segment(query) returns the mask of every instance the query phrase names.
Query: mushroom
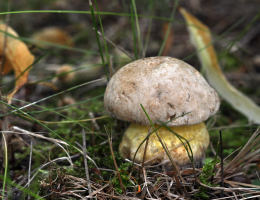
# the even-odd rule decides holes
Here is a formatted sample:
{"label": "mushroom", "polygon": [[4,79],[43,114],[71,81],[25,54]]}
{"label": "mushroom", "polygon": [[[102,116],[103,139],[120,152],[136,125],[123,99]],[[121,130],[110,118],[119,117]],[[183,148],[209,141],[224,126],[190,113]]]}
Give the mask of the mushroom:
{"label": "mushroom", "polygon": [[50,47],[50,45],[51,43],[61,45],[73,46],[73,41],[71,36],[64,30],[60,28],[56,27],[47,27],[33,34],[32,38],[35,40],[35,44],[41,47],[46,48]]}
{"label": "mushroom", "polygon": [[[201,161],[209,144],[209,135],[204,122],[206,120],[217,112],[220,102],[218,95],[197,70],[188,64],[175,58],[167,57],[151,57],[137,60],[126,65],[120,69],[113,75],[106,88],[104,99],[104,103],[106,110],[118,119],[131,122],[131,124],[124,134],[119,147],[120,154],[125,158],[133,160],[135,155],[135,161],[140,163],[143,161],[147,164],[151,164],[169,162],[169,158],[157,136],[155,133],[149,134],[151,125],[146,115],[140,105],[142,105],[157,129],[157,133],[169,151],[172,158],[178,165],[182,166],[190,162],[185,143],[188,142],[192,150],[194,161]],[[149,133],[148,145],[143,142]],[[181,141],[175,134],[186,139]],[[167,124],[167,127],[160,125],[163,123]]]}

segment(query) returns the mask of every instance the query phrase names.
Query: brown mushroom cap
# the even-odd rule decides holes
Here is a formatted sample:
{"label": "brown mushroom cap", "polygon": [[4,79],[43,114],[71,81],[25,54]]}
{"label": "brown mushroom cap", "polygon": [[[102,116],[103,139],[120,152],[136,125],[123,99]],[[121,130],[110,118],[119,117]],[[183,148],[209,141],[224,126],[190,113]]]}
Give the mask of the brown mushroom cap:
{"label": "brown mushroom cap", "polygon": [[105,93],[104,100],[105,108],[118,119],[145,125],[149,125],[149,122],[140,105],[141,103],[153,122],[168,122],[167,125],[171,126],[190,125],[199,123],[208,119],[209,117],[217,112],[220,103],[218,95],[213,88],[211,88],[207,82],[197,70],[188,64],[180,60],[169,57],[151,57],[134,61],[126,65],[115,73],[109,82]]}

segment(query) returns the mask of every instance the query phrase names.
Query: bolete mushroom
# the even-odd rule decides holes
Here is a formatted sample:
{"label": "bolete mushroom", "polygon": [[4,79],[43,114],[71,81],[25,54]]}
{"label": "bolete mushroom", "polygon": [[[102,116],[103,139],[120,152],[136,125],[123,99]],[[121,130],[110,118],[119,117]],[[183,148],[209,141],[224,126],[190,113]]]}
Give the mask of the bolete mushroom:
{"label": "bolete mushroom", "polygon": [[[155,132],[150,135],[146,149],[145,157],[144,158],[145,145],[144,142],[136,154],[138,148],[148,135],[151,125],[140,105],[142,105],[157,128],[162,122],[167,124],[168,128],[162,127],[158,129],[157,133],[168,149],[173,160],[179,165],[189,164],[190,160],[186,149],[175,133],[187,140],[192,150],[194,160],[199,161],[203,158],[205,151],[209,144],[209,136],[204,121],[217,112],[220,102],[218,95],[197,70],[183,61],[169,57],[151,57],[134,61],[126,65],[117,71],[112,77],[107,86],[104,98],[105,109],[118,119],[131,122],[131,124],[124,134],[123,138],[119,147],[120,154],[125,158],[133,160],[136,152],[135,161],[140,163],[144,159],[145,163],[153,164],[170,161]],[[173,130],[169,132],[168,127]]]}

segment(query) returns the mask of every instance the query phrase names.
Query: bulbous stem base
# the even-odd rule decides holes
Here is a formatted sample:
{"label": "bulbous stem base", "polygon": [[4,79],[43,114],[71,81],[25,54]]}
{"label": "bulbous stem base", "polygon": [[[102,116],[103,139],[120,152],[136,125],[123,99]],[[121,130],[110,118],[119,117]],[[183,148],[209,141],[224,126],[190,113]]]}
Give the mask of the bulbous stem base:
{"label": "bulbous stem base", "polygon": [[[159,136],[167,148],[172,159],[180,166],[182,166],[191,163],[191,156],[193,155],[194,162],[199,161],[204,157],[205,151],[209,144],[209,136],[208,132],[204,123],[194,125],[169,127],[170,130],[164,127],[159,128],[156,135],[149,126],[145,126],[137,124],[131,124],[126,131],[120,144],[119,149],[120,154],[124,157],[134,161],[138,163],[142,163],[144,155],[145,147],[147,145],[146,149],[145,158],[144,160],[145,164],[153,164],[165,162],[169,162],[169,158],[158,137]],[[148,140],[145,140],[150,132],[151,133]],[[139,150],[137,152],[138,146],[140,146]],[[160,126],[154,126],[157,128]],[[139,145],[143,142],[143,145]]]}

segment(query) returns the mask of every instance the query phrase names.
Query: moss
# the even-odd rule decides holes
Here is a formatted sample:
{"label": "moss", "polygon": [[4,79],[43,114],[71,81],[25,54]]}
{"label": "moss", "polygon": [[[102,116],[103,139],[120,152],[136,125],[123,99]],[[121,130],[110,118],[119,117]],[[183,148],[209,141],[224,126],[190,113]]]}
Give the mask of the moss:
{"label": "moss", "polygon": [[[212,184],[212,178],[214,177],[215,173],[215,168],[216,164],[220,161],[216,158],[212,159],[213,158],[207,158],[206,160],[205,158],[205,163],[202,169],[202,171],[199,177],[200,182],[209,186],[217,186],[216,184]],[[203,187],[200,186],[199,188],[199,192],[195,194],[195,197],[198,199],[209,199],[210,195],[208,193],[207,189]]]}
{"label": "moss", "polygon": [[217,186],[211,183],[211,179],[215,174],[215,168],[216,164],[220,161],[216,158],[214,159],[210,158],[206,158],[208,159],[205,159],[205,163],[202,169],[202,173],[200,174],[199,178],[202,183],[207,185],[210,186]]}
{"label": "moss", "polygon": [[[133,180],[132,182],[131,177],[129,173],[129,170],[131,166],[131,163],[121,163],[121,164],[118,168],[123,185],[126,188],[128,188],[134,185]],[[113,185],[116,192],[120,194],[124,193],[123,192],[122,187],[121,189],[120,183],[118,177],[119,176],[114,176],[111,181]]]}

